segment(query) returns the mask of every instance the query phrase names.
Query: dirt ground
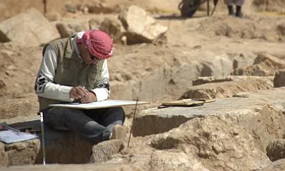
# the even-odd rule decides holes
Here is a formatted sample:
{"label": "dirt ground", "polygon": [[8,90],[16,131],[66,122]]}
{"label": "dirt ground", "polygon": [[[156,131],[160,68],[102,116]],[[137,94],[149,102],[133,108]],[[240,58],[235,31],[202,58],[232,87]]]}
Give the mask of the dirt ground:
{"label": "dirt ground", "polygon": [[[145,80],[156,72],[162,66],[170,68],[177,68],[196,60],[210,59],[211,57],[225,54],[229,56],[235,54],[256,54],[261,52],[265,52],[280,58],[285,58],[285,51],[284,47],[285,35],[285,19],[282,11],[284,7],[283,1],[275,1],[263,6],[263,0],[247,1],[244,10],[245,17],[241,19],[234,17],[228,16],[223,1],[219,4],[216,12],[212,17],[207,17],[204,10],[198,12],[193,18],[189,19],[181,18],[177,9],[177,1],[174,0],[161,3],[161,1],[153,1],[149,3],[142,3],[139,1],[125,1],[119,2],[110,1],[106,2],[101,1],[94,4],[103,4],[104,8],[114,9],[118,3],[123,9],[124,5],[135,4],[143,7],[148,10],[150,14],[156,18],[158,22],[168,27],[167,38],[167,43],[161,44],[140,44],[128,46],[119,43],[115,44],[115,55],[109,62],[112,85],[120,85],[141,80]],[[5,119],[12,118],[16,116],[25,116],[34,115],[37,111],[37,101],[33,91],[34,81],[41,59],[41,47],[19,47],[11,42],[0,44],[0,100],[2,105],[0,107],[0,119]],[[70,17],[78,20],[96,15],[100,18],[106,15],[117,15],[118,10],[113,9],[112,13],[104,14],[84,14],[79,11],[74,13],[66,12],[61,15],[58,9],[59,19]],[[0,1],[1,7],[8,6],[15,7],[9,12],[5,11],[4,15],[11,16],[23,10],[13,1],[6,2]],[[48,12],[55,13],[51,9],[55,9],[65,3],[72,4],[71,1],[62,1],[62,3],[53,6],[54,1],[48,1]],[[171,99],[176,99],[175,93],[170,92],[168,98]],[[32,6],[32,1],[28,1],[22,6]],[[176,90],[175,87],[172,91],[184,92],[187,90]],[[156,100],[166,98],[159,96]],[[42,4],[33,6],[39,8]],[[113,92],[115,98],[117,98],[116,92]],[[151,101],[155,101],[152,99],[145,99]],[[153,83],[152,86],[158,86]]]}
{"label": "dirt ground", "polygon": [[[272,77],[277,69],[284,68],[285,50],[285,0],[270,1],[262,0],[245,0],[243,11],[245,17],[239,18],[228,16],[226,6],[222,0],[220,0],[214,16],[206,17],[205,5],[191,18],[180,18],[178,8],[179,0],[107,0],[92,1],[66,0],[61,1],[47,0],[46,7],[41,0],[24,0],[19,6],[19,0],[0,0],[0,11],[4,11],[0,17],[0,22],[21,12],[28,8],[33,7],[45,14],[52,24],[69,20],[75,21],[79,23],[90,18],[100,21],[105,17],[117,17],[119,12],[124,8],[130,5],[136,5],[143,8],[161,24],[168,27],[165,42],[159,43],[126,45],[116,41],[114,56],[108,62],[110,73],[112,99],[141,99],[151,103],[139,109],[157,106],[162,101],[178,99],[192,87],[192,81],[201,76],[205,77],[227,77],[238,72],[234,69],[242,70],[241,75],[254,75],[259,74]],[[34,82],[41,60],[42,47],[18,46],[12,42],[0,43],[0,122],[4,121],[11,122],[22,121],[37,117],[38,107],[37,98],[34,92]],[[261,64],[263,68],[255,68],[255,64],[259,64],[255,60],[260,54],[275,57]],[[220,97],[226,97],[226,94],[238,89],[231,84],[220,91]],[[272,85],[261,85],[253,86],[251,81],[244,81],[240,86],[262,88],[270,89]],[[133,108],[126,108],[127,114],[133,113]],[[131,120],[127,119],[126,124],[130,126]],[[236,63],[227,62],[237,58]],[[138,141],[133,143],[141,144],[138,137]],[[205,90],[210,86],[204,85]]]}

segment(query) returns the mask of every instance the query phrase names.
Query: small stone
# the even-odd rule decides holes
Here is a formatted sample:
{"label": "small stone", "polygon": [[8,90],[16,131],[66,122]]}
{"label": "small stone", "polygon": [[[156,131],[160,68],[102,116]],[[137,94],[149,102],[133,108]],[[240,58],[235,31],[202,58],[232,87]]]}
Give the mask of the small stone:
{"label": "small stone", "polygon": [[113,155],[120,152],[124,147],[124,144],[122,140],[116,139],[111,139],[113,140],[104,141],[93,146],[91,158],[90,157],[90,162],[101,162],[106,161],[110,159],[111,159],[112,155]]}

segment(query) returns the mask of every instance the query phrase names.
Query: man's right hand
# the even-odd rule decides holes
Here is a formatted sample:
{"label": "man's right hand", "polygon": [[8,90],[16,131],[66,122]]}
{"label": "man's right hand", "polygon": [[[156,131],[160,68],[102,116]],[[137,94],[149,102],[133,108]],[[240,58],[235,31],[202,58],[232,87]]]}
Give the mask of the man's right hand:
{"label": "man's right hand", "polygon": [[89,92],[86,88],[79,86],[75,87],[74,87],[71,89],[69,95],[70,93],[70,98],[74,98],[72,99],[77,100],[81,99],[86,96]]}

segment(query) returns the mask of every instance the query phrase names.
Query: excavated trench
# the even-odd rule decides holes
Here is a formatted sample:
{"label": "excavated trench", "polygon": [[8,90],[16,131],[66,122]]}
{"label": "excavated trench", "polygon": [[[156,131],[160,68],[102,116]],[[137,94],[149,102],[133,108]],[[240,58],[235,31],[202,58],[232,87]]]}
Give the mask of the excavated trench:
{"label": "excavated trench", "polygon": [[[279,59],[266,54],[254,54],[261,49],[256,48],[249,53],[229,53],[213,56],[197,55],[197,59],[179,62],[174,65],[162,65],[155,70],[139,79],[124,80],[118,84],[113,82],[113,98],[138,99],[153,102],[150,108],[139,112],[133,126],[133,143],[137,145],[132,147],[133,152],[119,158],[124,164],[136,161],[151,166],[147,169],[142,170],[175,170],[174,166],[187,166],[192,165],[194,161],[199,160],[208,170],[255,170],[266,166],[272,161],[284,158],[285,136],[285,113],[284,88],[275,89],[273,85],[273,76],[276,71],[285,68],[285,63]],[[223,36],[230,38],[249,39],[257,39],[280,43],[284,40],[284,25],[281,16],[276,25],[276,20],[255,18],[235,21],[230,18],[218,17],[214,16],[197,25],[203,32],[208,32],[208,37]],[[55,131],[45,127],[46,163],[51,164],[59,163],[64,164],[78,164],[96,161],[96,155],[92,155],[93,146],[73,133]],[[40,139],[10,144],[0,143],[0,166],[31,165],[40,164],[44,161]],[[157,109],[158,102],[182,98],[207,99],[216,99],[215,102],[189,108],[165,108]],[[280,16],[284,15],[284,0],[271,1],[251,0],[252,4],[259,10],[280,12]],[[99,151],[104,161],[112,160],[112,156],[103,147]],[[191,53],[198,49],[205,49],[209,47],[200,42],[195,42]],[[195,18],[193,22],[188,20],[184,22],[191,31],[197,31],[193,25]],[[12,111],[17,111],[16,116],[26,112],[21,110],[21,105],[17,104]],[[41,138],[38,120],[32,122],[35,130]],[[6,94],[5,82],[0,80],[0,93]],[[168,161],[160,157],[163,153],[174,154]],[[15,68],[9,66],[11,71],[4,73],[8,76],[12,74],[22,77],[14,72]],[[183,158],[184,162],[179,163],[179,156],[184,158],[186,153],[190,157],[189,161]],[[25,101],[23,105],[28,106],[27,112],[34,106]],[[128,116],[126,125],[130,128],[132,117]],[[150,160],[140,160],[141,156],[148,156]],[[15,102],[5,100],[4,105]],[[1,108],[9,117],[11,111],[6,111]],[[188,36],[182,36],[187,39],[186,43],[189,43]],[[181,44],[177,43],[178,51]],[[133,111],[126,109],[128,114]],[[174,153],[180,150],[184,153]],[[168,56],[162,54],[157,55]]]}
{"label": "excavated trench", "polygon": [[[169,114],[165,111],[166,115],[162,116],[156,111],[146,112],[151,114],[144,116],[145,111],[141,112],[142,117],[138,117],[134,122],[133,133],[134,136],[145,136],[164,133],[178,127],[182,124],[195,118],[206,117],[213,115],[219,115],[215,113],[223,113],[219,116],[232,123],[248,130],[255,140],[255,144],[262,152],[266,153],[266,148],[272,139],[284,138],[285,121],[283,109],[279,109],[271,105],[266,105],[266,101],[261,107],[251,108],[253,102],[237,104],[237,100],[230,98],[236,96],[244,97],[238,94],[248,91],[267,90],[273,89],[273,81],[272,77],[264,77],[236,76],[226,77],[235,71],[235,67],[237,62],[245,65],[239,65],[241,69],[252,65],[247,61],[253,61],[258,56],[252,56],[252,59],[245,58],[238,56],[225,56],[223,57],[218,57],[214,60],[195,62],[188,64],[184,64],[176,68],[162,68],[144,80],[132,84],[132,92],[131,97],[135,97],[139,94],[142,99],[151,101],[154,100],[165,100],[165,94],[170,94],[173,100],[180,97],[189,98],[224,98],[220,104],[213,103],[210,107],[206,107],[200,111],[205,113],[191,116],[179,110],[174,110],[175,115]],[[92,145],[85,141],[75,134],[67,132],[60,132],[45,128],[46,163],[86,163],[90,162],[90,156],[92,152]],[[0,153],[3,159],[2,166],[33,164],[41,164],[43,154],[40,145],[40,140],[29,141],[7,145],[0,143]],[[250,108],[250,112],[246,112],[242,114],[235,115],[235,109],[244,104],[244,108]],[[200,76],[209,76],[198,85],[191,87],[192,83]],[[278,102],[277,106],[284,103]],[[215,108],[215,112],[210,113]],[[226,112],[223,110],[233,110]],[[169,107],[169,111],[173,110]]]}

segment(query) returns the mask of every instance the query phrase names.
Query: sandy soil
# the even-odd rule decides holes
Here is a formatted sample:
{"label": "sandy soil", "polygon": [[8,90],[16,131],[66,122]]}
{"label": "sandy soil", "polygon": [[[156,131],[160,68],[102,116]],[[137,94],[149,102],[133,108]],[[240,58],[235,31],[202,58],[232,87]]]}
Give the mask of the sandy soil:
{"label": "sandy soil", "polygon": [[[264,71],[271,80],[261,81],[255,81],[249,80],[231,83],[220,84],[221,89],[215,83],[200,85],[206,92],[209,87],[214,91],[219,88],[217,98],[231,97],[233,93],[257,89],[270,89],[272,85],[271,79],[277,68],[285,68],[285,14],[285,0],[268,1],[262,0],[247,0],[244,9],[244,18],[238,18],[227,15],[227,11],[224,3],[220,1],[215,14],[210,17],[206,17],[205,4],[193,18],[181,18],[177,9],[179,0],[97,0],[67,0],[63,1],[47,0],[47,17],[53,24],[70,20],[82,23],[91,18],[100,21],[107,16],[117,17],[118,13],[121,9],[134,4],[146,9],[159,23],[168,27],[166,35],[167,41],[163,43],[126,45],[116,42],[114,57],[109,60],[109,64],[112,92],[112,98],[131,99],[141,97],[145,100],[151,102],[150,104],[139,108],[139,110],[159,105],[162,101],[171,100],[176,100],[192,88],[192,81],[201,76],[212,76],[227,77],[237,69],[248,71],[243,73],[255,74],[253,62],[259,54],[267,54],[273,58],[261,63]],[[15,122],[37,118],[38,107],[37,98],[34,92],[34,83],[38,68],[40,64],[42,47],[32,47],[18,46],[11,42],[0,44],[0,121]],[[44,5],[37,0],[25,0],[21,6],[17,4],[17,0],[0,0],[0,11],[4,12],[0,17],[0,21],[15,15],[29,7],[34,7],[43,13]],[[133,151],[126,151],[125,154],[139,154],[129,159],[140,159],[154,151],[149,146],[151,138],[147,137],[135,137],[132,141]],[[265,110],[264,115],[253,124],[261,132],[272,126],[279,127],[268,113],[274,114],[273,110]],[[200,125],[207,127],[211,123],[218,124],[215,128],[221,125],[214,120]],[[130,128],[132,124],[132,117],[128,117],[125,124]],[[249,113],[244,119],[245,123],[252,124]],[[237,57],[243,62],[235,64],[232,59]],[[126,109],[127,114],[131,114],[135,109],[131,107]],[[224,130],[231,130],[235,124],[231,124]],[[278,110],[274,115],[283,116]],[[233,144],[236,142],[230,141],[224,144]],[[197,129],[190,132],[195,134]],[[263,136],[270,139],[270,135]],[[214,129],[210,127],[209,132]],[[259,124],[263,126],[261,130]],[[250,154],[250,150],[245,153]]]}
{"label": "sandy soil", "polygon": [[[177,0],[167,1],[163,1],[163,6],[159,0],[148,3],[143,3],[139,1],[133,1],[121,0],[121,6],[133,4],[139,5],[145,8],[156,18],[159,23],[169,27],[167,34],[167,43],[161,44],[139,44],[130,46],[119,44],[115,45],[116,50],[115,55],[109,62],[111,77],[111,83],[114,85],[143,80],[154,74],[160,67],[166,65],[171,68],[179,67],[185,64],[190,63],[194,60],[206,58],[210,60],[212,57],[220,55],[244,54],[265,52],[281,58],[285,58],[284,39],[285,41],[285,19],[281,12],[285,4],[281,1],[271,2],[267,6],[269,13],[259,12],[263,7],[261,1],[248,1],[244,9],[245,16],[243,19],[227,16],[224,4],[220,4],[217,11],[213,17],[205,17],[205,11],[199,11],[192,19],[183,19],[178,16],[177,6]],[[0,43],[0,101],[2,105],[0,107],[0,118],[5,119],[20,116],[35,115],[37,111],[37,102],[33,90],[35,76],[41,60],[41,47],[33,47],[29,48],[16,46],[12,43]],[[70,13],[66,12],[63,17],[82,18],[89,16],[81,12],[75,13]],[[100,1],[101,5],[112,10],[119,2],[110,1],[106,2]],[[15,10],[4,14],[8,16],[22,10],[11,1],[10,5],[15,6]],[[54,1],[49,1],[48,9],[53,9]],[[110,15],[117,15],[117,10],[114,9]],[[2,6],[9,5],[7,2],[1,1]],[[26,6],[30,6],[32,1],[28,1]],[[57,6],[63,6],[62,3]],[[101,17],[106,14],[100,14]]]}

